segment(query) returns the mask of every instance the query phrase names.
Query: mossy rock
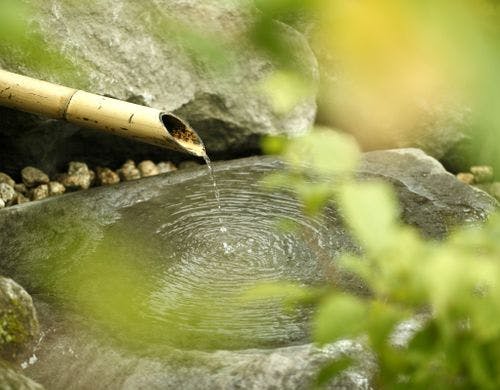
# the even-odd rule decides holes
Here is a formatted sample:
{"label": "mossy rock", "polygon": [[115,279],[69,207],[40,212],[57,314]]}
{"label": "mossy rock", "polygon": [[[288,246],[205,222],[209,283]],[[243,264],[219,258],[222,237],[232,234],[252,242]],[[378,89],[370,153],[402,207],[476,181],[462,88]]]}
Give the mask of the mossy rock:
{"label": "mossy rock", "polygon": [[0,277],[0,356],[6,360],[11,361],[18,361],[22,359],[34,340],[39,331],[39,326],[34,306],[31,298],[27,292],[19,285],[11,279]]}

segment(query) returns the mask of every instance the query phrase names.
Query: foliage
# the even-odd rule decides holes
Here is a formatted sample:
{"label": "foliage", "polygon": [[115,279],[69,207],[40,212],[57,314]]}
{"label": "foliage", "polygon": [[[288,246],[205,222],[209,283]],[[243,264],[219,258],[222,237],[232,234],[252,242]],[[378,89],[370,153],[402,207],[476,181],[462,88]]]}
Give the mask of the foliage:
{"label": "foliage", "polygon": [[[438,242],[423,239],[414,228],[402,225],[398,217],[398,207],[392,190],[388,185],[378,182],[359,182],[354,179],[353,170],[360,155],[350,137],[324,129],[319,129],[306,136],[285,142],[275,139],[267,140],[271,150],[280,150],[289,168],[279,179],[271,178],[267,183],[293,189],[302,201],[307,212],[320,212],[332,199],[337,204],[353,235],[363,247],[364,252],[362,256],[346,255],[339,262],[340,266],[359,276],[370,292],[369,297],[362,297],[355,291],[342,291],[333,284],[328,292],[312,295],[318,308],[312,325],[315,340],[322,345],[341,338],[368,335],[368,345],[377,355],[380,368],[377,379],[380,388],[498,388],[500,384],[500,324],[497,320],[500,314],[500,243],[497,238],[500,231],[500,217],[496,214],[483,226],[468,226],[459,228],[445,240]],[[426,312],[426,319],[406,348],[399,347],[388,341],[397,324]],[[303,196],[304,188],[310,186],[313,177],[312,193],[319,192],[316,196]],[[287,285],[286,291],[293,291],[293,296],[300,297],[306,295]],[[332,365],[327,371],[331,376],[336,370]],[[267,287],[263,294],[268,294],[273,291]]]}

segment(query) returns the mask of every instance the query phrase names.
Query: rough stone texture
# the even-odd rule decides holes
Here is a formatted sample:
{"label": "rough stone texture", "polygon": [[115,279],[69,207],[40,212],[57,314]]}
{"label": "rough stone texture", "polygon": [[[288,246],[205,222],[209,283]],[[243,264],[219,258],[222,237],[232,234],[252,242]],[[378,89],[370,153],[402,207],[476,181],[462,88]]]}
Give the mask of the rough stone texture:
{"label": "rough stone texture", "polygon": [[[206,352],[198,351],[163,350],[161,345],[137,353],[121,347],[115,336],[97,337],[100,333],[88,328],[94,322],[74,314],[70,320],[56,318],[67,306],[67,292],[50,287],[60,280],[88,253],[93,253],[111,227],[120,226],[127,241],[131,240],[130,220],[137,222],[148,239],[148,251],[154,244],[153,235],[165,228],[169,238],[172,232],[167,222],[170,214],[157,212],[166,205],[178,202],[181,209],[187,186],[192,185],[189,195],[203,203],[211,196],[196,198],[195,190],[211,191],[212,186],[205,167],[119,184],[113,188],[103,187],[0,211],[0,267],[9,275],[14,276],[26,286],[37,291],[52,291],[51,304],[45,304],[43,323],[48,329],[37,353],[40,361],[28,368],[29,375],[50,389],[80,389],[191,388],[196,389],[243,388],[279,388],[310,389],[314,374],[321,365],[343,354],[351,354],[358,360],[343,377],[331,384],[331,388],[346,389],[370,389],[374,367],[373,359],[357,342],[343,341],[318,349],[307,343],[277,348]],[[360,179],[382,178],[393,184],[399,197],[404,221],[417,227],[424,235],[439,239],[458,223],[475,223],[483,221],[498,204],[485,193],[462,183],[445,171],[437,161],[415,148],[365,153],[359,173]],[[234,174],[250,177],[252,182],[262,175],[279,169],[283,164],[271,157],[261,157],[214,164],[214,171],[221,187],[235,190]],[[352,247],[349,236],[338,222],[340,218],[333,218],[333,225],[328,225],[340,253]],[[192,209],[191,223],[200,224],[199,209]],[[264,196],[269,205],[277,199],[251,191],[251,197]],[[64,266],[60,271],[52,269],[55,259],[61,259]],[[146,269],[149,255],[142,254],[140,264]],[[230,202],[226,205],[242,214],[241,207]],[[224,195],[229,196],[231,192],[227,189],[221,193],[224,206]],[[111,244],[114,250],[120,246],[115,239]],[[305,267],[300,267],[303,273],[310,271]],[[159,255],[153,251],[151,257]]]}
{"label": "rough stone texture", "polygon": [[16,198],[14,203],[17,204],[21,204],[29,202],[30,200],[25,194],[18,192],[16,194]]}
{"label": "rough stone texture", "polygon": [[[269,350],[222,351],[210,353],[170,351],[164,359],[152,356],[137,356],[124,349],[114,347],[107,343],[99,343],[90,334],[89,330],[72,323],[59,322],[59,326],[50,328],[45,346],[39,351],[39,361],[27,370],[27,374],[51,389],[91,389],[122,390],[149,389],[153,390],[174,389],[212,390],[225,389],[289,389],[310,390],[318,369],[328,362],[343,356],[352,357],[356,364],[331,381],[325,388],[339,390],[349,389],[370,390],[370,379],[375,369],[374,358],[357,342],[343,340],[320,348],[309,344]],[[57,369],[53,365],[69,369],[59,370],[57,375],[50,375]],[[74,371],[80,373],[75,381]],[[46,314],[54,316],[49,310]],[[191,362],[183,365],[182,361]]]}
{"label": "rough stone texture", "polygon": [[29,166],[22,169],[21,174],[23,182],[27,187],[34,187],[41,184],[46,184],[50,181],[48,175],[39,169],[34,167]]}
{"label": "rough stone texture", "polygon": [[167,162],[160,162],[157,164],[158,172],[161,173],[166,173],[171,172],[177,170],[177,167],[171,162],[169,161],[165,161]]}
{"label": "rough stone texture", "polygon": [[29,191],[29,190],[26,186],[26,185],[22,183],[19,183],[14,185],[14,189],[18,192],[24,195],[27,195]]}
{"label": "rough stone texture", "polygon": [[0,356],[4,359],[14,362],[18,361],[23,358],[30,349],[39,331],[39,327],[36,312],[31,298],[27,292],[19,285],[11,279],[0,277]]}
{"label": "rough stone texture", "polygon": [[49,195],[51,196],[60,195],[64,193],[65,193],[66,189],[63,184],[60,183],[56,181],[50,181],[48,185]]}
{"label": "rough stone texture", "polygon": [[40,200],[49,197],[49,186],[46,184],[42,184],[37,187],[32,189],[30,192],[30,196],[31,200]]}
{"label": "rough stone texture", "polygon": [[[455,176],[447,172],[439,162],[419,149],[408,148],[365,153],[363,163],[360,169],[361,174],[375,175],[391,182],[397,190],[402,207],[402,217],[406,222],[416,226],[428,236],[437,238],[442,236],[448,232],[449,228],[458,223],[484,220],[489,213],[496,207],[496,201],[484,192],[458,181]],[[402,190],[406,187],[407,191]]]}
{"label": "rough stone texture", "polygon": [[126,181],[135,180],[141,178],[141,174],[139,170],[137,168],[134,161],[130,160],[127,160],[118,171],[117,171],[121,180]]}
{"label": "rough stone texture", "polygon": [[18,372],[11,367],[5,363],[0,361],[0,388],[3,390],[43,390],[44,387]]}
{"label": "rough stone texture", "polygon": [[13,203],[16,197],[16,193],[13,187],[12,187],[8,184],[4,183],[0,183],[0,199],[3,200],[6,205],[9,205]]}
{"label": "rough stone texture", "polygon": [[2,172],[0,172],[0,183],[5,183],[13,187],[15,186],[15,181],[8,175]]}
{"label": "rough stone texture", "polygon": [[[248,155],[259,146],[259,137],[263,134],[295,134],[306,131],[314,120],[316,104],[313,98],[300,103],[287,115],[275,114],[268,100],[257,87],[277,66],[240,40],[229,63],[231,68],[218,73],[208,62],[205,55],[198,55],[192,60],[182,48],[183,38],[171,38],[181,29],[173,27],[173,32],[169,30],[172,17],[186,23],[187,31],[199,31],[206,27],[210,34],[222,34],[222,38],[212,39],[230,45],[249,24],[249,20],[254,10],[245,10],[240,0],[149,0],[137,2],[121,0],[110,0],[78,4],[61,0],[42,1],[38,0],[29,2],[37,6],[32,15],[34,28],[38,29],[49,43],[74,63],[79,73],[72,80],[62,80],[59,73],[40,74],[25,64],[12,65],[0,58],[0,66],[8,66],[9,70],[88,90],[100,94],[108,94],[120,99],[131,100],[176,113],[188,121],[200,135],[211,155],[232,156]],[[90,131],[83,131],[71,125],[45,120],[30,115],[1,110],[0,115],[0,166],[12,175],[21,168],[20,164],[38,164],[51,174],[56,172],[65,162],[84,158],[89,164],[115,168],[126,155],[140,162],[148,156],[158,160],[183,158],[179,154]],[[289,39],[294,51],[290,62],[309,70],[312,78],[316,78],[317,64],[305,38],[298,32],[283,24],[277,25]]]}
{"label": "rough stone texture", "polygon": [[64,174],[58,176],[60,183],[66,188],[70,190],[75,190],[88,189],[91,185],[95,177],[95,173],[88,168],[87,164],[80,162],[70,162],[69,164],[68,173]]}
{"label": "rough stone texture", "polygon": [[120,178],[118,174],[112,170],[108,168],[97,167],[96,171],[96,175],[98,184],[101,185],[111,185],[116,184],[120,182]]}
{"label": "rough stone texture", "polygon": [[150,160],[145,160],[138,164],[138,168],[140,172],[142,177],[146,177],[158,175],[159,171],[156,165]]}

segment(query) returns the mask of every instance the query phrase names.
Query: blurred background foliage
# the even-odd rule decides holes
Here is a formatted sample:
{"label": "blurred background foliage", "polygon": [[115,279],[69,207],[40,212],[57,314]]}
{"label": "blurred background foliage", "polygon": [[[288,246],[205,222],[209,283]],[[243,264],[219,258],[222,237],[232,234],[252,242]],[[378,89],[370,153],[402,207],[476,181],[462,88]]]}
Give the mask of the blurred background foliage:
{"label": "blurred background foliage", "polygon": [[[379,369],[374,384],[376,388],[494,389],[500,387],[500,323],[496,320],[500,314],[500,241],[500,215],[496,214],[483,226],[458,227],[447,239],[437,242],[422,238],[415,228],[402,224],[395,195],[390,185],[373,180],[360,182],[355,179],[355,169],[361,155],[354,139],[344,134],[325,129],[316,129],[308,135],[291,140],[270,139],[263,144],[266,150],[280,153],[287,164],[287,170],[266,179],[266,185],[294,191],[308,214],[318,214],[332,203],[341,210],[344,222],[363,249],[363,255],[346,255],[329,263],[333,274],[339,270],[353,272],[366,287],[366,291],[346,291],[333,279],[328,289],[311,288],[295,285],[258,286],[249,293],[249,298],[280,297],[286,305],[316,304],[316,314],[312,324],[314,341],[322,345],[344,338],[357,338],[376,354]],[[350,364],[350,359],[344,359],[325,366],[318,377],[317,384],[322,385]],[[415,329],[403,343],[394,339],[397,326],[408,320],[416,321]],[[341,164],[332,158],[332,153],[341,151]]]}

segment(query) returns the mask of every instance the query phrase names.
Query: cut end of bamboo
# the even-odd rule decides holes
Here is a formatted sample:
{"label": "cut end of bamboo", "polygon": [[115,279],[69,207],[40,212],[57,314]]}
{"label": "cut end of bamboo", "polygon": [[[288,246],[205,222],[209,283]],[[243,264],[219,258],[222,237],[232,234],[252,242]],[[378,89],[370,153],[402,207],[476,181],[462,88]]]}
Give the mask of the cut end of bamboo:
{"label": "cut end of bamboo", "polygon": [[66,121],[80,126],[94,129],[130,138],[158,146],[183,152],[202,157],[206,156],[205,148],[200,138],[192,128],[184,121],[174,115],[152,108],[143,106],[120,100],[62,86],[16,74],[0,69],[0,104],[7,107]]}
{"label": "cut end of bamboo", "polygon": [[202,141],[195,131],[185,122],[179,118],[169,113],[161,113],[160,118],[167,132],[180,147],[182,149],[191,154],[202,157],[206,155],[206,152]]}

